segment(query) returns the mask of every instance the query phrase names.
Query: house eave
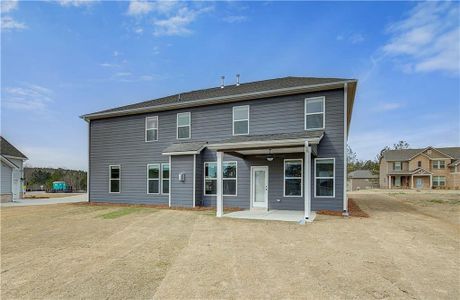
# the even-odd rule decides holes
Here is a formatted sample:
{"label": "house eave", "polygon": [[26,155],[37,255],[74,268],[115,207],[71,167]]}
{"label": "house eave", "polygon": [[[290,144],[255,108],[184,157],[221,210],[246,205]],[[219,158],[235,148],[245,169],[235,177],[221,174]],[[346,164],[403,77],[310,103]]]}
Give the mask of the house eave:
{"label": "house eave", "polygon": [[284,147],[289,147],[293,146],[304,145],[306,140],[311,144],[318,144],[322,138],[322,136],[318,138],[302,138],[294,139],[278,140],[256,141],[237,142],[231,143],[222,143],[210,144],[206,146],[211,150],[219,151],[232,150],[237,150],[259,148]]}
{"label": "house eave", "polygon": [[[119,111],[95,113],[82,115],[81,118],[88,122],[93,120],[128,115],[162,111],[193,107],[216,104],[225,103],[264,98],[274,96],[279,96],[324,90],[328,90],[340,88],[343,88],[345,84],[352,84],[353,87],[351,92],[354,99],[354,91],[356,87],[357,80],[346,80],[330,83],[293,87],[257,92],[239,94],[227,96],[217,97],[181,102],[141,108],[129,109]],[[349,119],[351,119],[351,109],[348,109]]]}

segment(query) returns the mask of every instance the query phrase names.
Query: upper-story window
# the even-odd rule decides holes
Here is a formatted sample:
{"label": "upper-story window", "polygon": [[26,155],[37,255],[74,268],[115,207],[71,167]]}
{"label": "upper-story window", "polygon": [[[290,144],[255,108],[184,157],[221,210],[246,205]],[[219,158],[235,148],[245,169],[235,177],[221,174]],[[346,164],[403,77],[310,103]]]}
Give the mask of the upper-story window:
{"label": "upper-story window", "polygon": [[420,169],[422,166],[422,162],[420,161],[419,160],[417,164]]}
{"label": "upper-story window", "polygon": [[177,139],[190,139],[191,135],[191,114],[190,112],[187,112],[183,113],[178,113],[177,116]]}
{"label": "upper-story window", "polygon": [[325,127],[325,97],[317,97],[313,98],[309,98],[305,99],[305,130],[309,130],[324,129]]}
{"label": "upper-story window", "polygon": [[433,169],[444,169],[445,167],[445,161],[443,160],[433,160],[432,165]]}
{"label": "upper-story window", "polygon": [[393,170],[397,171],[401,171],[402,169],[402,163],[399,161],[395,162],[393,164]]}
{"label": "upper-story window", "polygon": [[146,117],[145,122],[145,141],[148,142],[153,141],[157,141],[158,139],[158,116],[154,116],[152,117]]}
{"label": "upper-story window", "polygon": [[233,107],[233,135],[245,135],[249,134],[249,105],[245,105],[243,106],[237,106]]}

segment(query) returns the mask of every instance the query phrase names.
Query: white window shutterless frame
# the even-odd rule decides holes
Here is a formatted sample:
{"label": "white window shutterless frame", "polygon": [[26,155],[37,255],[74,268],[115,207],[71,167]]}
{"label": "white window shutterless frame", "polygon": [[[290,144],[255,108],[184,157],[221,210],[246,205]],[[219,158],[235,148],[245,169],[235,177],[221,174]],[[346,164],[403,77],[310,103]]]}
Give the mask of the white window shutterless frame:
{"label": "white window shutterless frame", "polygon": [[305,130],[320,130],[325,128],[325,98],[323,95],[322,97],[306,98],[305,101],[304,106],[305,120],[304,124]]}
{"label": "white window shutterless frame", "polygon": [[233,135],[248,135],[249,133],[249,115],[250,107],[249,105],[245,105],[243,106],[234,106],[233,108],[232,119],[232,129]]}
{"label": "white window shutterless frame", "polygon": [[120,193],[121,189],[121,166],[119,165],[109,165],[109,193]]}
{"label": "white window shutterless frame", "polygon": [[158,141],[158,116],[154,116],[152,117],[146,117],[145,120],[145,141],[147,142]]}
{"label": "white window shutterless frame", "polygon": [[177,139],[190,139],[191,137],[191,113],[189,112],[186,112],[182,113],[178,113],[177,116]]}

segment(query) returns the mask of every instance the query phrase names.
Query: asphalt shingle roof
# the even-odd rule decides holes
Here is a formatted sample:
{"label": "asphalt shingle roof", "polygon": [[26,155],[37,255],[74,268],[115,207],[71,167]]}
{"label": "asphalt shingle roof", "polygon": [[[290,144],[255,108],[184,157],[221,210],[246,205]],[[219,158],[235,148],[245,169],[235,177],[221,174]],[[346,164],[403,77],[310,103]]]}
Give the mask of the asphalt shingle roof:
{"label": "asphalt shingle roof", "polygon": [[357,179],[371,179],[378,178],[378,175],[376,175],[372,174],[372,172],[368,170],[358,170],[351,172],[348,174],[348,178]]}
{"label": "asphalt shingle roof", "polygon": [[20,151],[10,143],[4,138],[0,136],[0,154],[3,155],[7,155],[16,157],[23,158],[27,159],[27,157]]}
{"label": "asphalt shingle roof", "polygon": [[332,83],[346,81],[355,79],[332,78],[300,77],[290,77],[278,78],[252,82],[242,83],[239,85],[227,85],[223,88],[217,87],[192,91],[172,95],[164,97],[123,106],[96,112],[88,115],[122,111],[126,110],[153,107],[166,104],[172,104],[182,102],[221,97],[250,93],[261,92],[285,88]]}
{"label": "asphalt shingle roof", "polygon": [[[383,156],[385,160],[390,161],[404,161],[408,160],[415,155],[427,148],[421,148],[419,149],[412,149],[392,150],[388,150],[383,153]],[[439,148],[433,147],[433,149],[438,150],[456,159],[460,159],[460,147],[441,147]]]}
{"label": "asphalt shingle roof", "polygon": [[207,143],[205,142],[186,142],[182,143],[172,144],[163,150],[163,153],[168,153],[185,152],[198,151],[203,148],[203,146]]}
{"label": "asphalt shingle roof", "polygon": [[230,138],[216,143],[221,144],[247,142],[271,141],[278,140],[298,139],[305,138],[320,138],[323,134],[325,130],[317,130],[313,131],[305,131],[293,133],[270,134],[258,135],[250,135],[234,136]]}

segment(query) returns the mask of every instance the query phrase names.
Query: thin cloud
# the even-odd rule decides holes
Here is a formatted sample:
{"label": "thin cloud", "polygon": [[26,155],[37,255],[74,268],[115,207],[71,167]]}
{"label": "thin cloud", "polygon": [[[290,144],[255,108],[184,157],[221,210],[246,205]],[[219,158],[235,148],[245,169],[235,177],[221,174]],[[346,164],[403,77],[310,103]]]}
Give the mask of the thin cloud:
{"label": "thin cloud", "polygon": [[1,13],[7,13],[16,9],[17,9],[18,5],[18,1],[16,0],[7,0],[9,1],[4,1],[0,2],[0,7]]}
{"label": "thin cloud", "polygon": [[418,4],[411,10],[406,18],[398,22],[393,23],[389,25],[387,31],[391,36],[390,40],[382,48],[384,54],[393,57],[400,57],[408,61],[404,65],[404,70],[411,72],[425,72],[442,71],[450,73],[460,73],[460,24],[457,19],[460,13],[460,6],[452,2],[423,2]]}
{"label": "thin cloud", "polygon": [[67,7],[74,7],[89,6],[99,1],[97,0],[56,0],[57,3],[62,6]]}
{"label": "thin cloud", "polygon": [[153,11],[164,14],[169,12],[173,10],[177,3],[176,1],[158,1],[154,2],[144,1],[132,0],[129,4],[127,14],[131,16],[139,16],[146,15]]}
{"label": "thin cloud", "polygon": [[38,85],[30,84],[25,84],[18,87],[8,87],[4,88],[4,96],[2,104],[5,108],[34,112],[42,112],[46,111],[49,105],[54,102],[53,97],[53,91],[47,88]]}
{"label": "thin cloud", "polygon": [[336,40],[341,41],[347,41],[353,44],[358,44],[364,42],[365,40],[364,36],[360,33],[353,33],[349,34],[341,34],[336,36]]}
{"label": "thin cloud", "polygon": [[231,15],[233,16],[228,16],[223,18],[223,21],[229,23],[233,24],[234,23],[240,23],[244,22],[248,20],[248,17],[243,15]]}
{"label": "thin cloud", "polygon": [[15,21],[12,17],[8,16],[1,16],[1,29],[5,31],[22,30],[27,28],[27,26],[23,23]]}
{"label": "thin cloud", "polygon": [[379,104],[374,108],[374,111],[379,112],[385,112],[399,109],[403,107],[404,105],[403,103],[393,102],[383,102]]}
{"label": "thin cloud", "polygon": [[101,67],[108,68],[115,68],[120,66],[120,65],[112,63],[103,63],[99,64]]}
{"label": "thin cloud", "polygon": [[195,21],[198,16],[203,13],[208,12],[212,8],[203,8],[198,10],[190,9],[186,7],[183,7],[178,10],[176,14],[172,16],[165,19],[161,19],[153,21],[154,27],[154,36],[181,36],[190,34],[192,31],[189,27],[190,24]]}

